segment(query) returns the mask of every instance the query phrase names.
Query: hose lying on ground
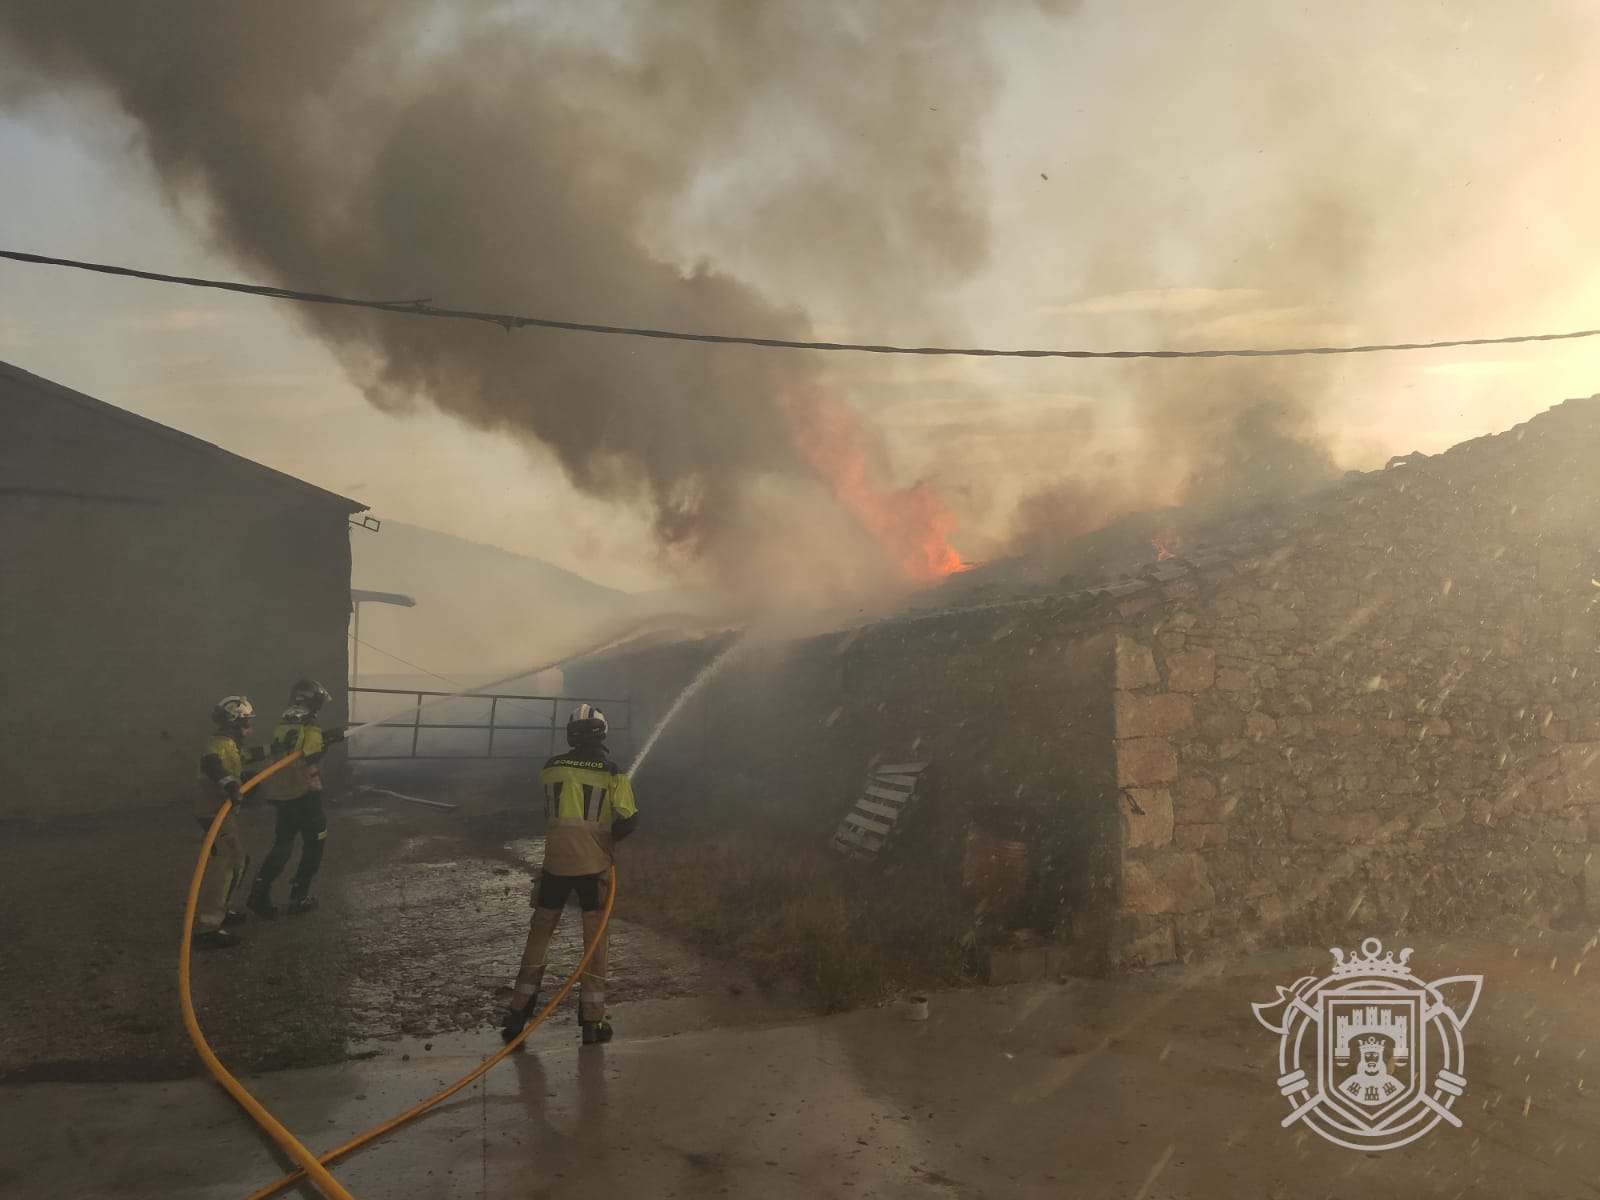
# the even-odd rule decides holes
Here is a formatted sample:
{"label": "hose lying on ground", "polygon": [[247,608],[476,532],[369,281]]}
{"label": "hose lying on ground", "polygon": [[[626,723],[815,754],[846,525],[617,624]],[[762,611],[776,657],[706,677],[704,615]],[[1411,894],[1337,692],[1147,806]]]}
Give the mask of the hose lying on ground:
{"label": "hose lying on ground", "polygon": [[[179,960],[179,988],[185,1029],[208,1072],[300,1167],[253,1194],[249,1200],[261,1200],[308,1176],[329,1200],[354,1200],[353,1196],[331,1176],[324,1165],[402,1126],[474,1082],[519,1047],[528,1036],[551,1015],[581,977],[605,935],[614,905],[616,887],[614,867],[599,930],[570,976],[554,996],[518,1036],[459,1080],[409,1109],[318,1158],[266,1110],[222,1064],[206,1040],[195,1013],[190,986],[191,933],[207,863],[224,819],[233,807],[225,800],[206,834],[187,895]],[[296,751],[263,770],[241,787],[241,795],[301,756]]]}

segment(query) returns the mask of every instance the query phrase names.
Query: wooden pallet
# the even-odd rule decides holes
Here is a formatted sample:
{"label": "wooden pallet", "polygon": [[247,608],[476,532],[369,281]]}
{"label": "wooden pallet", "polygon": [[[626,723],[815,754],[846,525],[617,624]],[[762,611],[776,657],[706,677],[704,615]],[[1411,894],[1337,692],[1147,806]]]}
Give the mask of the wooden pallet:
{"label": "wooden pallet", "polygon": [[840,824],[830,841],[833,848],[851,857],[870,861],[876,859],[894,835],[901,820],[913,801],[918,780],[929,764],[924,761],[880,766],[869,774],[861,796]]}

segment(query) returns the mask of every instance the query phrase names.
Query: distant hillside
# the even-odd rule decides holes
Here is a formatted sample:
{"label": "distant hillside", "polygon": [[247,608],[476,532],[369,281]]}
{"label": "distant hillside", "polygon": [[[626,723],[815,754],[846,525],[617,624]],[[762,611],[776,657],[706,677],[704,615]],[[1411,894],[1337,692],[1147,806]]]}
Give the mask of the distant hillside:
{"label": "distant hillside", "polygon": [[[513,670],[546,659],[618,623],[660,611],[662,597],[638,596],[608,588],[544,561],[420,527],[385,520],[379,533],[351,530],[353,588],[402,593],[416,599],[412,609],[368,603],[361,606],[361,641],[452,678]],[[359,660],[362,676],[409,674],[404,664],[364,646]]]}

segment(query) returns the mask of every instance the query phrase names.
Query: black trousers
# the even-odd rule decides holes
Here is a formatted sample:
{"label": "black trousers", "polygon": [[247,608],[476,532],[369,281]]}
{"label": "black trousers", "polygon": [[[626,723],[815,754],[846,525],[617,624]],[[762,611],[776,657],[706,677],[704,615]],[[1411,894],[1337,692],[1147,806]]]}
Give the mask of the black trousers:
{"label": "black trousers", "polygon": [[275,803],[277,814],[274,841],[257,874],[256,886],[265,892],[282,872],[293,853],[296,837],[302,841],[300,860],[291,883],[291,899],[301,899],[308,895],[311,883],[320,868],[323,856],[327,829],[320,791],[313,791],[291,800]]}
{"label": "black trousers", "polygon": [[602,873],[574,876],[554,875],[541,870],[535,901],[535,908],[559,911],[565,907],[568,897],[575,892],[578,898],[581,910],[585,912],[597,912],[603,905]]}

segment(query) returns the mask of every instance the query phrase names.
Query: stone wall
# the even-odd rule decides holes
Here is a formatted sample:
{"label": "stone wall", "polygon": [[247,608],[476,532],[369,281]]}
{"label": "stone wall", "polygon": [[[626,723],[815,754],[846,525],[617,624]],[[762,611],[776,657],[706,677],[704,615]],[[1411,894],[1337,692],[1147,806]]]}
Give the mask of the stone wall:
{"label": "stone wall", "polygon": [[1116,759],[1125,800],[1123,878],[1116,945],[1120,962],[1152,963],[1256,944],[1458,929],[1504,916],[1569,923],[1600,912],[1600,868],[1590,849],[1600,838],[1600,636],[1593,611],[1593,551],[1600,515],[1588,482],[1597,447],[1595,403],[1574,401],[1514,431],[1355,481],[1323,512],[1284,524],[1263,546],[1218,568],[1155,587],[1124,606],[1117,628]]}
{"label": "stone wall", "polygon": [[[1600,460],[1600,400],[1571,401],[1509,432],[1351,479],[1243,545],[1075,595],[894,622],[803,642],[742,661],[708,688],[683,734],[662,749],[688,795],[712,759],[742,811],[806,813],[820,839],[846,809],[873,754],[929,754],[938,765],[939,811],[928,853],[951,855],[973,824],[1028,841],[1033,862],[1029,900],[1011,921],[1049,941],[1025,975],[1109,963],[1143,965],[1270,944],[1451,931],[1505,917],[1562,923],[1600,915],[1600,715],[1597,539],[1600,523],[1590,464]],[[697,665],[664,652],[646,679],[640,713],[660,711]]]}

